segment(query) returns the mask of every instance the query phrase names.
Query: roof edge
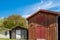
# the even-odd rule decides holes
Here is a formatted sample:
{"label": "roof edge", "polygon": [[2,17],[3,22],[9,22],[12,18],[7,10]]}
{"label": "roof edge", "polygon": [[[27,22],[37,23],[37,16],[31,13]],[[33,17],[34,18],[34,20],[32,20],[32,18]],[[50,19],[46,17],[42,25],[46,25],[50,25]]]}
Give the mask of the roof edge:
{"label": "roof edge", "polygon": [[49,13],[50,14],[51,13],[55,15],[59,15],[60,13],[60,12],[51,11],[49,10],[41,9],[39,10],[31,15],[32,16],[30,16],[25,19],[30,20],[28,19],[35,15],[39,12],[44,13]]}

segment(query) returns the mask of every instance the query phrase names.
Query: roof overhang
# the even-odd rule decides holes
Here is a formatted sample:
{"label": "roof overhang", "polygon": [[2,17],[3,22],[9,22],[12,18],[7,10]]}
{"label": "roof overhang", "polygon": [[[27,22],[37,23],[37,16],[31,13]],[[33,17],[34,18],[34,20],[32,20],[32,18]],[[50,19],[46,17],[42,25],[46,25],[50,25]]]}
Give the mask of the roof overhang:
{"label": "roof overhang", "polygon": [[60,12],[56,12],[48,10],[41,9],[39,10],[38,11],[34,13],[30,16],[26,18],[28,20],[35,15],[39,13],[47,13],[56,15],[60,15]]}

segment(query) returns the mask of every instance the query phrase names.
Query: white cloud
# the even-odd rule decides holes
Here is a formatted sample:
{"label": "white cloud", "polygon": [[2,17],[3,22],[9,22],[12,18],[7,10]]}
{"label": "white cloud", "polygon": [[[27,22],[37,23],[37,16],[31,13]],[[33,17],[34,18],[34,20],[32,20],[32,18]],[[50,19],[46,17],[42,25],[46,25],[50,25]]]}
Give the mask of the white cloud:
{"label": "white cloud", "polygon": [[50,8],[52,6],[53,2],[51,1],[41,6],[40,8],[45,9]]}
{"label": "white cloud", "polygon": [[26,15],[21,16],[25,18],[26,18],[30,16],[30,14]]}
{"label": "white cloud", "polygon": [[44,2],[46,1],[40,1],[42,2],[38,3],[32,5],[26,6],[24,12],[25,14],[22,16],[26,18],[26,17],[31,16],[29,15],[35,12],[40,9],[48,9],[60,6],[60,3],[58,2],[54,3],[53,1],[48,1]]}

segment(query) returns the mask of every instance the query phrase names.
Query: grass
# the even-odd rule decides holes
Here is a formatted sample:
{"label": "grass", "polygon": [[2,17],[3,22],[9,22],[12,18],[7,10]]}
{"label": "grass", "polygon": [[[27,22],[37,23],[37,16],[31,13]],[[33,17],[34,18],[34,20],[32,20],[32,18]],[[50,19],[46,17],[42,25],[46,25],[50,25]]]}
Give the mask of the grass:
{"label": "grass", "polygon": [[[12,39],[4,38],[0,38],[0,40],[19,40],[17,39]],[[22,40],[26,40],[24,39],[19,39]]]}
{"label": "grass", "polygon": [[10,39],[4,38],[0,38],[0,40],[17,40],[15,39]]}

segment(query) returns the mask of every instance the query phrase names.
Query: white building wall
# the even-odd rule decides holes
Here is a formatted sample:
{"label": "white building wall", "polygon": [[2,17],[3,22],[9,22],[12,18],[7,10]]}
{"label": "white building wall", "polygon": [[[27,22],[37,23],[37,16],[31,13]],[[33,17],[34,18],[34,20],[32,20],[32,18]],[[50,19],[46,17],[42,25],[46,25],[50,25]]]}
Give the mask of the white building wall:
{"label": "white building wall", "polygon": [[0,32],[0,38],[9,38],[9,33],[8,31],[6,36],[5,33],[6,32]]}

